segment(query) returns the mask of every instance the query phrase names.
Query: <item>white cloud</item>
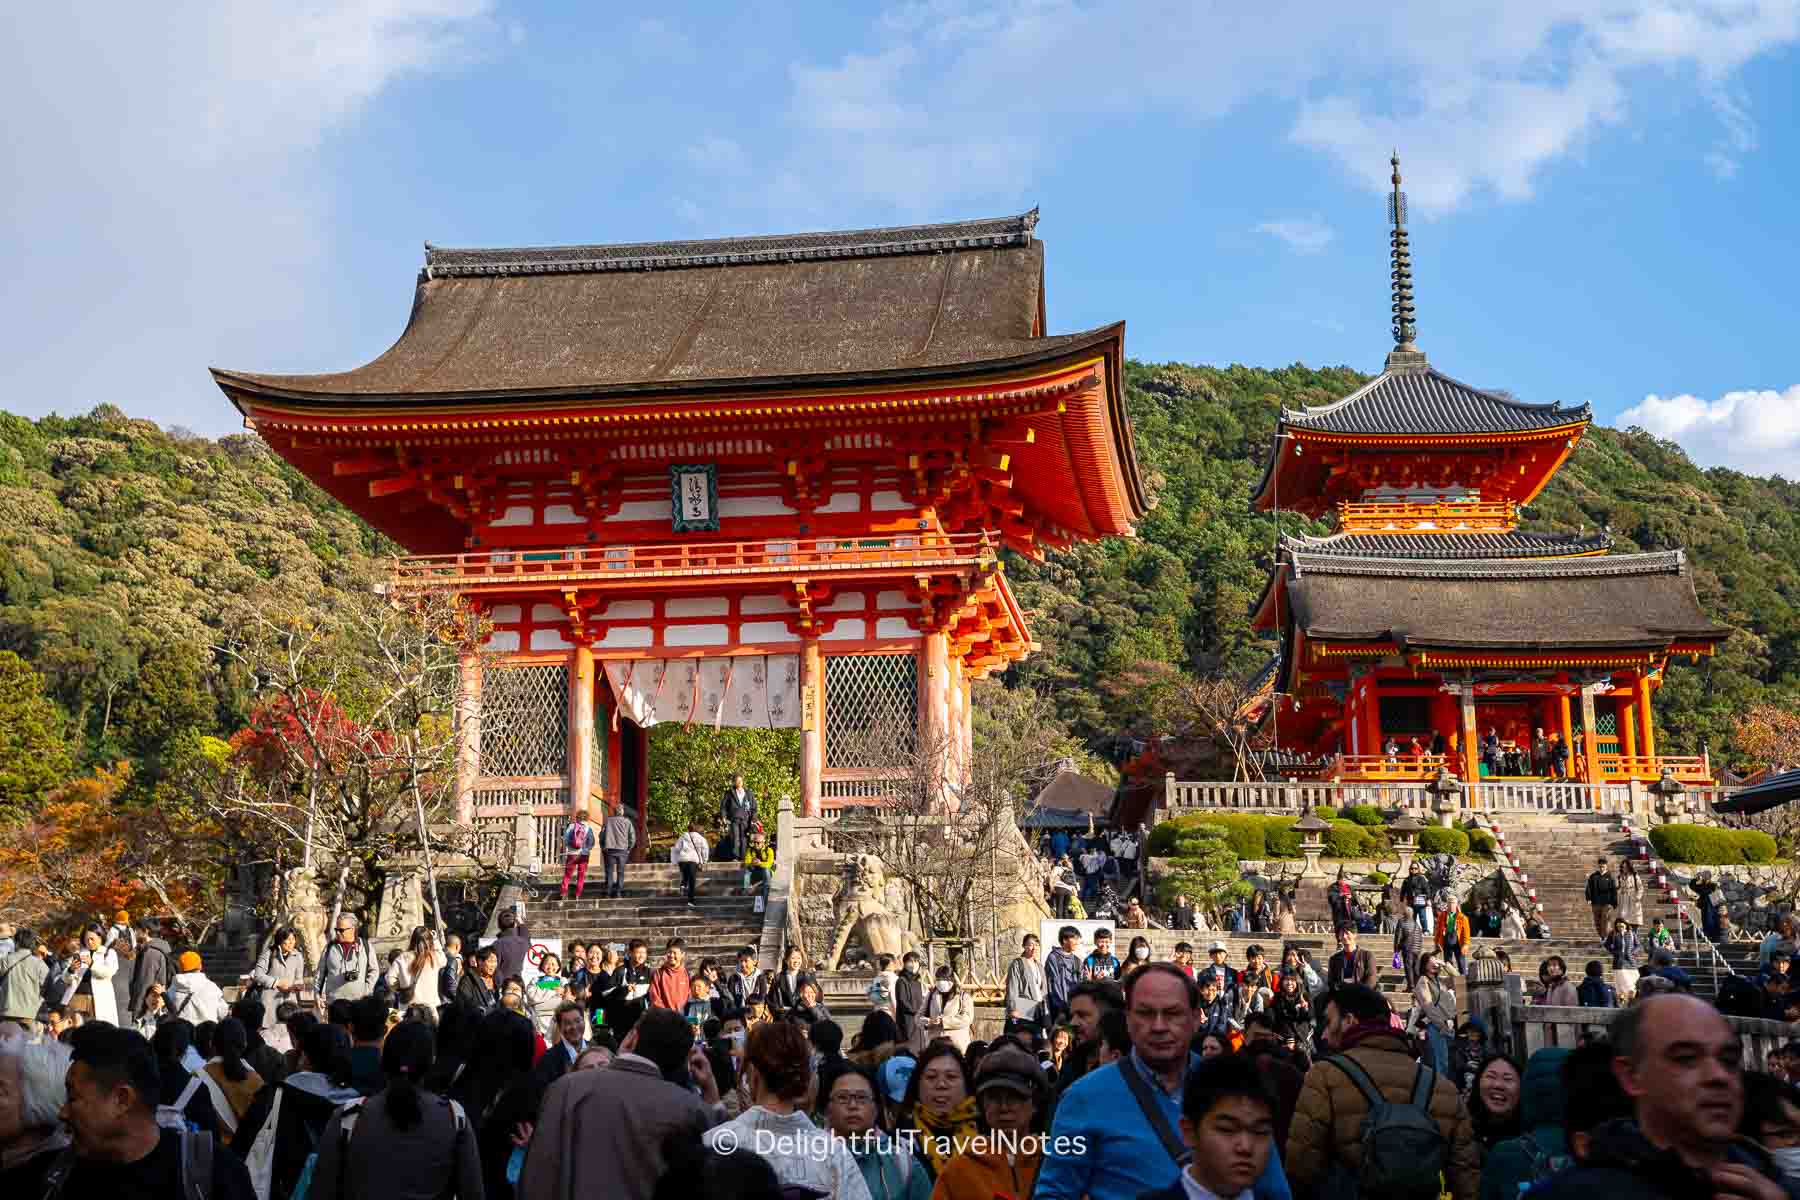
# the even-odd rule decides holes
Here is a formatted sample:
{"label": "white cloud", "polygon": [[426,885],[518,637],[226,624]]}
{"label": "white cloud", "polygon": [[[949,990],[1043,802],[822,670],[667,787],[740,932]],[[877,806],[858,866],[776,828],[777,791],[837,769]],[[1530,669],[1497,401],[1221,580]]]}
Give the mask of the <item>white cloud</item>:
{"label": "white cloud", "polygon": [[160,420],[217,432],[235,423],[203,372],[209,362],[251,368],[342,367],[341,348],[321,336],[337,281],[330,258],[338,199],[316,152],[396,80],[474,57],[489,0],[311,0],[307,3],[192,0],[160,5],[24,5],[8,13],[11,42],[31,52],[13,54],[0,78],[0,106],[7,114],[7,152],[0,156],[0,222],[17,286],[0,293],[0,325],[10,335],[8,409],[82,409],[106,399]]}
{"label": "white cloud", "polygon": [[1319,252],[1331,243],[1335,235],[1333,230],[1316,218],[1294,218],[1265,221],[1253,227],[1252,232],[1272,236],[1282,241],[1293,251],[1300,254],[1311,254]]}
{"label": "white cloud", "polygon": [[872,20],[867,45],[827,61],[798,64],[791,70],[793,147],[769,197],[772,207],[800,196],[853,192],[899,204],[1013,194],[1022,178],[1061,155],[1076,137],[1151,110],[1194,122],[1216,119],[1254,101],[1270,100],[1291,110],[1290,141],[1326,156],[1373,191],[1387,187],[1389,147],[1402,147],[1409,193],[1420,214],[1446,212],[1483,193],[1514,201],[1529,196],[1547,165],[1580,152],[1596,134],[1632,119],[1632,96],[1641,89],[1682,89],[1708,100],[1721,122],[1721,137],[1705,159],[1724,174],[1756,147],[1754,119],[1733,75],[1750,60],[1800,40],[1800,0],[1471,0],[1457,6],[1422,0],[1360,6],[1335,0],[1272,0],[1253,8],[1172,0],[897,0]]}
{"label": "white cloud", "polygon": [[1666,398],[1653,394],[1621,413],[1616,423],[1620,427],[1638,426],[1658,436],[1678,442],[1699,465],[1726,466],[1754,473],[1779,473],[1791,479],[1800,478],[1800,383],[1780,391],[1770,389],[1733,391],[1712,402],[1686,393]]}

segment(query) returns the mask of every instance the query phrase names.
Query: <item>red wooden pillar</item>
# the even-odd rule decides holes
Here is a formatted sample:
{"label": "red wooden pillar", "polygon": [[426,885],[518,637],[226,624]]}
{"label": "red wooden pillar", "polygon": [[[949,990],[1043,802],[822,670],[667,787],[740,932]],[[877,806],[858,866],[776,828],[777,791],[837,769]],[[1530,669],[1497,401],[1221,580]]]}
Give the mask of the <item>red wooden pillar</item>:
{"label": "red wooden pillar", "polygon": [[1383,748],[1383,741],[1379,705],[1379,677],[1372,671],[1365,678],[1363,724],[1366,731],[1365,736],[1366,748],[1363,753],[1374,756],[1381,755]]}
{"label": "red wooden pillar", "polygon": [[569,678],[567,771],[568,775],[568,807],[571,813],[589,810],[591,794],[594,788],[593,751],[595,732],[595,661],[590,646],[582,645],[575,649]]}
{"label": "red wooden pillar", "polygon": [[649,794],[649,730],[638,726],[634,731],[639,766],[636,782],[636,792],[638,837],[631,861],[643,862],[647,856],[648,846],[647,811]]}
{"label": "red wooden pillar", "polygon": [[799,811],[802,816],[815,817],[819,815],[824,754],[823,734],[824,716],[824,675],[821,649],[817,638],[810,638],[805,641],[801,656],[800,686],[801,696],[801,739],[799,773],[800,784]]}
{"label": "red wooden pillar", "polygon": [[1456,697],[1449,693],[1440,691],[1432,698],[1432,714],[1431,721],[1434,733],[1441,734],[1445,739],[1447,749],[1452,740],[1456,742],[1460,749],[1461,736],[1453,737],[1458,731],[1458,709]]}

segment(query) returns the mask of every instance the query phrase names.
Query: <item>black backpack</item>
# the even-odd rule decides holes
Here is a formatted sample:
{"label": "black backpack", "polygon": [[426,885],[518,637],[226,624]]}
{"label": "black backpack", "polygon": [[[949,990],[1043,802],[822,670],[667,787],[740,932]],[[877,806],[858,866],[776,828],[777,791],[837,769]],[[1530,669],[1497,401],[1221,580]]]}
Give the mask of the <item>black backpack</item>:
{"label": "black backpack", "polygon": [[1417,1065],[1409,1101],[1397,1104],[1386,1099],[1362,1067],[1352,1059],[1339,1055],[1324,1059],[1346,1075],[1369,1104],[1360,1128],[1361,1166],[1353,1180],[1346,1168],[1340,1172],[1339,1196],[1373,1200],[1438,1200],[1442,1192],[1441,1180],[1449,1162],[1449,1143],[1428,1107],[1438,1075],[1422,1064]]}
{"label": "black backpack", "polygon": [[1715,1001],[1716,1008],[1725,1016],[1748,1017],[1762,1017],[1764,1010],[1762,994],[1753,981],[1741,975],[1733,974],[1720,981]]}

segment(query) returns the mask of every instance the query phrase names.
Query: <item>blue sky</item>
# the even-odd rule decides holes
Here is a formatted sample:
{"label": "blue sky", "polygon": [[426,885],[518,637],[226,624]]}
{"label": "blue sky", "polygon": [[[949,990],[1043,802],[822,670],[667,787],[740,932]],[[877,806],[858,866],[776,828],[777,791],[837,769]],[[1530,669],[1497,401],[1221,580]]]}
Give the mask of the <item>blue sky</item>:
{"label": "blue sky", "polygon": [[400,332],[425,240],[444,245],[626,241],[928,221],[1042,208],[1052,329],[1075,330],[1125,318],[1129,352],[1149,360],[1378,365],[1389,344],[1384,190],[1389,147],[1398,145],[1412,199],[1420,346],[1449,374],[1536,401],[1591,402],[1604,420],[1639,422],[1683,441],[1698,460],[1792,474],[1800,449],[1800,361],[1794,335],[1800,248],[1792,199],[1800,189],[1800,0],[1530,0],[1387,4],[1072,2],[611,6],[473,0],[193,3],[30,7],[7,16],[21,54],[0,83],[8,117],[0,203],[11,270],[0,303],[9,385],[0,406],[32,414],[83,411],[100,402],[211,434],[236,423],[204,369],[333,370],[367,361]]}

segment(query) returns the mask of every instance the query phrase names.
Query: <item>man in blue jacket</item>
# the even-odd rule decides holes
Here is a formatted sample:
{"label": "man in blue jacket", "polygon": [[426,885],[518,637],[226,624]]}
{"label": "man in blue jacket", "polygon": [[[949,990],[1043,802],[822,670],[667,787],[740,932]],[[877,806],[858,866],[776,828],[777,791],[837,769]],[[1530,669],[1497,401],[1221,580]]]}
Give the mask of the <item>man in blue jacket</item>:
{"label": "man in blue jacket", "polygon": [[[1085,1076],[1071,1087],[1059,1103],[1033,1196],[1038,1200],[1136,1200],[1140,1193],[1177,1186],[1188,1155],[1177,1130],[1188,1073],[1202,1061],[1189,1050],[1199,1022],[1199,987],[1173,964],[1155,961],[1134,971],[1126,986],[1127,1025],[1134,1048],[1129,1056]],[[1271,1154],[1253,1189],[1256,1200],[1292,1200],[1278,1156]]]}

